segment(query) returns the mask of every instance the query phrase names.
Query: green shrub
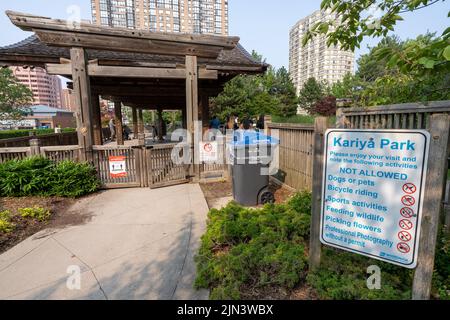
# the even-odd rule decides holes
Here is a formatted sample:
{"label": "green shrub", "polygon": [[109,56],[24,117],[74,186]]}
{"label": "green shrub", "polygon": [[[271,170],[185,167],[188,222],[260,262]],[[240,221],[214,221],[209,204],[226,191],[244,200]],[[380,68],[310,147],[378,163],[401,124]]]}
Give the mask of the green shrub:
{"label": "green shrub", "polygon": [[196,258],[198,275],[195,284],[197,288],[211,288],[211,299],[241,299],[244,286],[249,291],[275,286],[291,289],[304,279],[307,265],[307,258],[305,252],[306,242],[309,232],[311,202],[310,193],[300,193],[286,204],[278,205],[268,205],[261,209],[246,209],[232,202],[221,210],[210,210],[207,232],[202,238],[202,245]]}
{"label": "green shrub", "polygon": [[444,226],[440,231],[438,238],[436,253],[435,258],[435,270],[433,276],[433,295],[437,298],[445,300],[450,300],[450,233],[444,232]]}
{"label": "green shrub", "polygon": [[37,206],[32,207],[34,208],[21,208],[20,207],[19,212],[23,218],[28,218],[35,219],[41,222],[45,222],[46,221],[50,218],[51,214],[52,213],[48,210]]}
{"label": "green shrub", "polygon": [[[54,129],[43,129],[31,130],[26,129],[22,130],[0,130],[0,139],[7,139],[23,137],[27,137],[31,134],[40,135],[45,135],[52,134],[54,133]],[[61,130],[64,133],[71,132],[75,132],[76,130],[77,129],[69,128],[65,128]]]}
{"label": "green shrub", "polygon": [[77,197],[96,192],[100,186],[94,166],[84,163],[78,163],[71,161],[63,161],[56,165],[52,173],[52,187],[50,193],[52,195],[66,197]]}
{"label": "green shrub", "polygon": [[0,188],[1,196],[17,196],[40,195],[44,195],[48,193],[51,188],[51,177],[54,164],[50,160],[40,157],[32,157],[22,160],[13,160],[0,164]]}
{"label": "green shrub", "polygon": [[29,196],[48,196],[79,197],[97,191],[100,185],[96,175],[95,170],[91,165],[82,163],[77,163],[70,161],[66,161],[56,164],[46,158],[38,157],[32,157],[22,160],[13,160],[0,164],[0,196],[10,196],[14,197]]}
{"label": "green shrub", "polygon": [[11,221],[11,215],[10,211],[1,211],[0,214],[0,233],[8,233],[14,230],[15,226]]}
{"label": "green shrub", "polygon": [[[312,286],[316,291],[320,299],[347,300],[375,299],[392,300],[411,299],[412,272],[410,270],[367,258],[362,256],[338,250],[324,246],[322,252],[321,266],[317,271],[309,273],[307,277],[308,284]],[[381,290],[368,290],[366,279],[370,276],[367,272],[367,268],[372,265],[376,265],[380,267],[381,271]]]}

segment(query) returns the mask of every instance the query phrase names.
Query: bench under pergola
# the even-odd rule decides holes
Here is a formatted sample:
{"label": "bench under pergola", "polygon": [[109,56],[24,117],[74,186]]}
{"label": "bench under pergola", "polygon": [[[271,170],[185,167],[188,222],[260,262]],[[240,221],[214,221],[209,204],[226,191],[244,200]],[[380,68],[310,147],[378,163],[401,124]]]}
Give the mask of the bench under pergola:
{"label": "bench under pergola", "polygon": [[[218,95],[227,81],[240,74],[256,74],[266,72],[267,65],[255,61],[251,56],[239,43],[239,38],[210,35],[157,33],[155,32],[98,26],[87,23],[78,23],[10,11],[6,11],[12,23],[23,30],[33,32],[32,36],[20,42],[0,49],[0,65],[4,67],[11,66],[42,67],[50,74],[63,76],[71,79],[76,104],[78,108],[76,113],[79,145],[86,160],[92,159],[92,146],[103,144],[99,96],[114,101],[117,127],[117,133],[122,131],[121,104],[132,107],[134,127],[142,144],[145,139],[142,110],[183,110],[183,126],[193,134],[195,121],[200,121],[207,126],[209,118],[209,98]],[[124,144],[120,133],[117,144]]]}

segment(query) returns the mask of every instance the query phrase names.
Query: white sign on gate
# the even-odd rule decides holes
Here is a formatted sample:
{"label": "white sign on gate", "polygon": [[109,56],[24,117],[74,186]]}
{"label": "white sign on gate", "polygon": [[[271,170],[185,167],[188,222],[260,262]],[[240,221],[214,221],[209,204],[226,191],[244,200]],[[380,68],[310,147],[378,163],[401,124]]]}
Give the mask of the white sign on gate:
{"label": "white sign on gate", "polygon": [[217,141],[213,141],[215,142],[200,142],[200,160],[201,162],[212,163],[217,163],[219,159],[218,150],[218,145]]}
{"label": "white sign on gate", "polygon": [[327,130],[326,141],[320,239],[323,244],[349,251],[412,269],[417,266],[417,257],[428,156],[430,135],[426,130],[336,130]]}

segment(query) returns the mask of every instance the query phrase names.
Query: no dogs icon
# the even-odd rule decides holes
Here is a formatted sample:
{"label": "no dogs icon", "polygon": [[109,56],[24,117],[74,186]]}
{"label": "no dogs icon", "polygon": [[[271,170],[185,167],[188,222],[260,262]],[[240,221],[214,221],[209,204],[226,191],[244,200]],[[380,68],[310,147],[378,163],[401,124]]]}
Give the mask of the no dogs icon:
{"label": "no dogs icon", "polygon": [[404,192],[408,194],[412,194],[416,193],[417,189],[417,187],[412,183],[408,183],[404,185],[402,189],[403,189]]}

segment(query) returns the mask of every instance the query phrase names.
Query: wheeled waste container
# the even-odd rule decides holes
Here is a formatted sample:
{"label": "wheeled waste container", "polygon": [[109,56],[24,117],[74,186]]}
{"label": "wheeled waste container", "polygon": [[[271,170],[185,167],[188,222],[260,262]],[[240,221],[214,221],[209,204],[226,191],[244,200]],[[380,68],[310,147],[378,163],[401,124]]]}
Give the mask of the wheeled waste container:
{"label": "wheeled waste container", "polygon": [[245,206],[254,206],[261,204],[273,203],[275,200],[274,195],[269,189],[269,170],[270,164],[273,159],[273,155],[279,143],[277,139],[258,132],[252,131],[237,130],[234,134],[233,140],[228,145],[230,157],[231,170],[233,193],[234,200],[238,203]]}

